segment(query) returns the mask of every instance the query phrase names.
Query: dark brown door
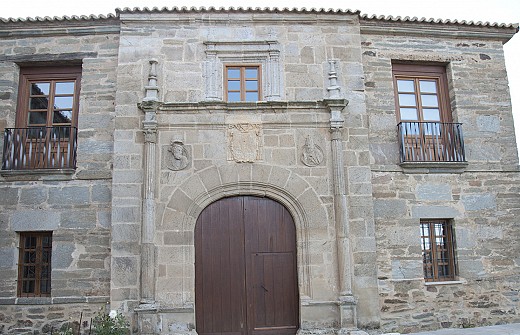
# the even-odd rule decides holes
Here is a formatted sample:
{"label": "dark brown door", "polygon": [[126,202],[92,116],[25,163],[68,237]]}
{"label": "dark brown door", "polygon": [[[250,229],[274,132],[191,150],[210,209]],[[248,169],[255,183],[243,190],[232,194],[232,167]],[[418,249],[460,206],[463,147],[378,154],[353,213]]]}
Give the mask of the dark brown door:
{"label": "dark brown door", "polygon": [[299,325],[299,304],[297,283],[295,226],[292,217],[285,207],[271,199],[248,196],[221,199],[205,208],[197,220],[195,231],[195,293],[197,334],[295,334]]}

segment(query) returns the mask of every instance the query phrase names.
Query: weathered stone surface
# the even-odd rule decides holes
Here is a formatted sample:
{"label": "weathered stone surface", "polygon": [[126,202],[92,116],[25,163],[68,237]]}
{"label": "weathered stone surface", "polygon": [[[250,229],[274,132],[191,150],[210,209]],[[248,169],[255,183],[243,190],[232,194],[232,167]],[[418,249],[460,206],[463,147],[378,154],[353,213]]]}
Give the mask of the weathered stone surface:
{"label": "weathered stone surface", "polygon": [[50,231],[54,230],[58,228],[60,223],[60,218],[61,216],[59,212],[50,211],[46,210],[23,210],[21,211],[15,211],[12,216],[11,221],[11,228],[15,231],[38,231],[43,230]]}
{"label": "weathered stone surface", "polygon": [[[518,163],[502,51],[502,40],[513,35],[515,27],[413,22],[363,18],[354,13],[231,11],[188,11],[121,12],[117,18],[34,22],[7,22],[0,30],[0,92],[0,128],[15,126],[20,65],[37,62],[82,63],[77,168],[72,174],[10,173],[0,175],[0,333],[49,333],[84,312],[85,321],[102,305],[133,315],[143,297],[143,287],[151,287],[158,305],[144,305],[131,324],[143,333],[193,333],[195,316],[195,225],[203,207],[223,197],[249,195],[273,198],[285,205],[295,220],[301,334],[337,334],[346,311],[338,305],[341,283],[351,285],[358,326],[376,333],[394,331],[403,333],[443,327],[461,327],[518,320],[518,219],[520,215]],[[467,164],[463,173],[436,161],[435,167],[403,168],[400,163],[392,68],[398,62],[445,65],[453,119],[463,124]],[[19,231],[53,231],[52,298],[18,298],[16,288]],[[422,219],[449,219],[455,232],[458,273],[455,281],[444,285],[424,282],[420,224]],[[261,102],[227,103],[222,86],[226,64],[262,65]],[[191,160],[183,170],[173,172],[167,168],[168,147],[173,139],[184,142]],[[302,147],[310,134],[323,151],[323,159],[315,166],[301,162]],[[331,101],[324,99],[336,94],[349,105],[332,118],[343,130],[331,134]],[[254,144],[245,137],[230,142],[227,130],[231,123],[239,128],[252,124]],[[146,114],[137,103],[157,92],[158,105],[150,104]],[[143,134],[143,123],[157,132],[157,137]],[[332,150],[331,138],[339,138],[339,150]],[[157,72],[151,71],[151,59],[157,61]],[[342,159],[340,169],[332,168]],[[345,186],[337,187],[344,176]]]}

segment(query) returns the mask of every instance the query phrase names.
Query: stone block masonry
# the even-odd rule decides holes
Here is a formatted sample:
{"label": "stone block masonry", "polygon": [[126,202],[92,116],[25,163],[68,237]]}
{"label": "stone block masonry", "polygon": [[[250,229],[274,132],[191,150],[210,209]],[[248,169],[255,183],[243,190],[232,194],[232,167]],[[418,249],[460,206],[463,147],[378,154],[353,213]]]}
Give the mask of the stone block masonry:
{"label": "stone block masonry", "polygon": [[[115,16],[54,19],[0,21],[0,127],[27,126],[17,123],[20,68],[31,66],[81,64],[81,88],[79,96],[77,166],[75,171],[48,170],[0,171],[0,334],[49,333],[82,316],[81,333],[86,335],[91,316],[101,308],[117,309],[131,320],[132,334],[192,334],[201,329],[201,315],[231,322],[207,311],[211,304],[201,297],[201,264],[209,264],[216,274],[228,258],[224,248],[202,243],[197,229],[199,215],[224,197],[263,197],[282,204],[294,224],[294,266],[296,299],[292,313],[297,334],[374,334],[484,325],[520,321],[518,287],[520,275],[519,256],[520,180],[502,46],[517,30],[517,26],[367,17],[353,11],[240,9],[160,9],[154,10],[124,9]],[[444,66],[447,74],[447,99],[453,122],[462,123],[467,162],[425,162],[401,165],[392,68],[397,63]],[[21,297],[18,291],[20,233],[53,232],[50,297]],[[421,220],[447,220],[453,225],[456,266],[453,281],[427,282],[424,277],[424,252],[421,246]],[[248,304],[260,310],[274,290],[267,286],[286,268],[270,270],[271,262],[254,263],[255,276],[245,276],[248,261],[232,267],[247,278],[235,286]],[[227,90],[237,83],[226,79],[226,66],[258,69],[259,79],[246,81],[239,88],[258,85],[259,101],[226,102]],[[278,239],[261,216],[258,240],[264,236],[268,252]],[[248,334],[254,318],[247,317],[238,321]],[[208,248],[213,258],[200,263],[201,248]],[[260,217],[245,211],[225,213],[245,218]],[[218,219],[208,226],[220,233]],[[244,250],[254,239],[243,237]],[[265,257],[263,250],[246,258]]]}

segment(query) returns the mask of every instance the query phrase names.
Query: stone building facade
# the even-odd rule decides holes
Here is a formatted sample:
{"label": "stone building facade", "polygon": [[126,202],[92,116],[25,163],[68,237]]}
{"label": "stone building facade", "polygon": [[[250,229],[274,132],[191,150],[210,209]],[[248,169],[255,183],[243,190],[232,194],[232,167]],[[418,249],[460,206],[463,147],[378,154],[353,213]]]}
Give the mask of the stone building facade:
{"label": "stone building facade", "polygon": [[[82,317],[81,330],[87,331],[92,314],[107,304],[130,317],[133,331],[142,334],[180,334],[237,331],[241,333],[357,334],[473,326],[520,321],[518,219],[520,212],[520,177],[502,45],[518,31],[517,25],[369,17],[356,11],[252,9],[175,9],[118,10],[116,16],[1,21],[0,26],[0,125],[5,130],[0,192],[0,333],[49,332],[67,322]],[[52,237],[49,286],[42,285],[46,257],[34,280],[29,274],[30,238]],[[55,68],[81,68],[81,79],[63,73]],[[287,242],[277,242],[282,230]],[[40,128],[38,135],[25,129]],[[75,93],[66,89],[75,82]]]}

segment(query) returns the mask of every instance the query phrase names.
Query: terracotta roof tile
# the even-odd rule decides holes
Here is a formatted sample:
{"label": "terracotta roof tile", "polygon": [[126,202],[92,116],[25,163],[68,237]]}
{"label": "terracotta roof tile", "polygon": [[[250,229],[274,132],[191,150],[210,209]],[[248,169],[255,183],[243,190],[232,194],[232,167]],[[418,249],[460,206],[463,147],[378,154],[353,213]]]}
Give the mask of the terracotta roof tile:
{"label": "terracotta roof tile", "polygon": [[25,18],[0,18],[0,24],[44,22],[48,23],[53,22],[62,22],[64,21],[77,22],[111,20],[118,18],[120,14],[161,13],[293,13],[304,14],[308,13],[317,14],[336,14],[340,15],[349,14],[359,15],[360,19],[367,21],[381,21],[394,22],[417,23],[425,23],[447,25],[457,25],[487,27],[504,28],[516,28],[518,31],[518,24],[490,22],[442,19],[410,17],[375,15],[363,14],[358,10],[345,9],[303,8],[254,7],[206,7],[164,7],[160,8],[156,7],[150,8],[146,7],[142,8],[129,8],[127,7],[122,9],[118,8],[114,9],[116,14],[98,15],[65,16]]}

